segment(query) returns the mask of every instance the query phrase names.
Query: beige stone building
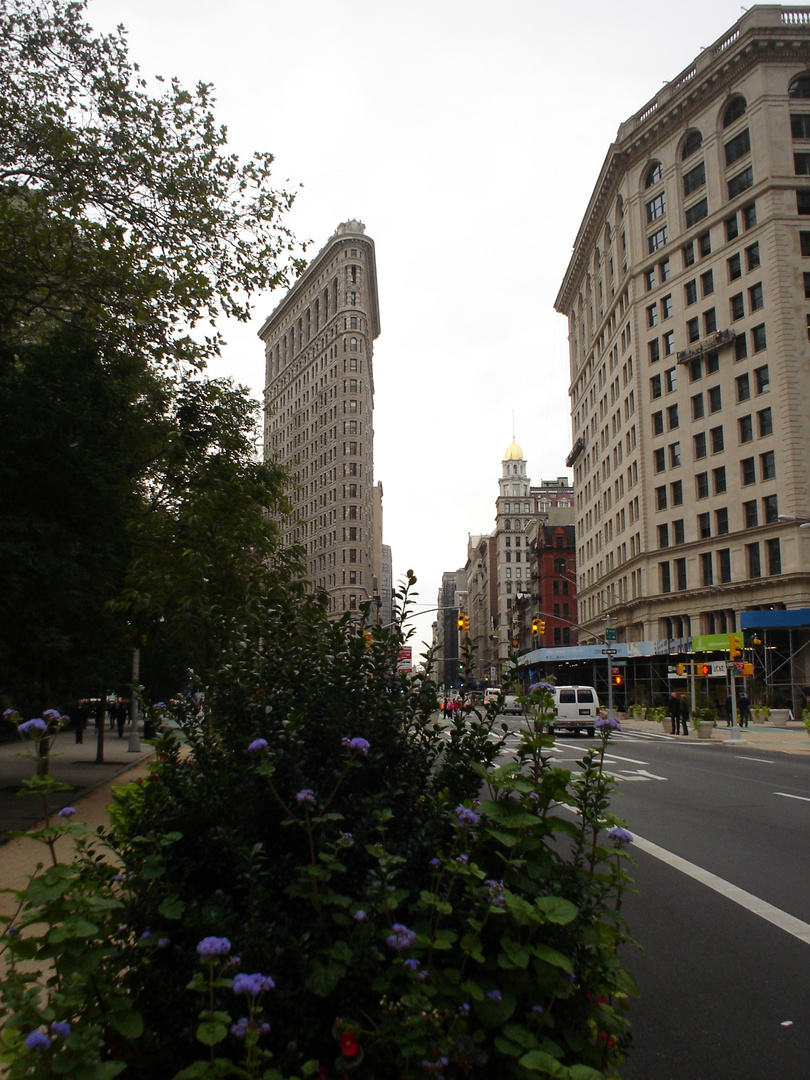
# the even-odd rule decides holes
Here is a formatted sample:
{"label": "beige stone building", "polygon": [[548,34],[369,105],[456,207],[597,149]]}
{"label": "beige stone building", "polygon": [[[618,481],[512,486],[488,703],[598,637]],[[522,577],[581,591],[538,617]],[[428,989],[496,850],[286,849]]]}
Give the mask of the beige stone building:
{"label": "beige stone building", "polygon": [[810,607],[810,530],[784,518],[810,515],[810,8],[753,7],[618,129],[591,196],[555,306],[568,319],[573,447],[566,463],[575,471],[579,622],[599,633],[608,609],[622,641],[656,640],[734,631],[745,609]]}
{"label": "beige stone building", "polygon": [[[373,343],[380,331],[375,249],[362,223],[352,220],[341,224],[258,333],[265,346],[265,454],[290,470],[292,512],[284,523],[285,542],[305,547],[309,580],[329,593],[330,614],[337,616],[379,596],[380,586],[375,577],[375,526],[381,532],[381,486],[375,495],[373,476]],[[381,539],[376,542],[378,569]]]}

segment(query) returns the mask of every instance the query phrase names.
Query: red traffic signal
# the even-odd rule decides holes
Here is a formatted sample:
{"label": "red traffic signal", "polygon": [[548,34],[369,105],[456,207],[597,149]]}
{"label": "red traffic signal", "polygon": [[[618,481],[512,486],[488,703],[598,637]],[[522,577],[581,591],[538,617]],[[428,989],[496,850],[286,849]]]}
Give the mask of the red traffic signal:
{"label": "red traffic signal", "polygon": [[710,675],[710,665],[704,663],[701,667],[701,673],[704,677]]}

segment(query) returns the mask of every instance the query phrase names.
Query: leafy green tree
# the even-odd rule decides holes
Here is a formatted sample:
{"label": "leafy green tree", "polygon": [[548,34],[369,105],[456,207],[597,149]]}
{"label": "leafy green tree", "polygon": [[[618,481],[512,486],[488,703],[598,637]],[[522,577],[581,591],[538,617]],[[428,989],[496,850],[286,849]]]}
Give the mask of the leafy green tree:
{"label": "leafy green tree", "polygon": [[[206,663],[201,612],[214,622],[225,599],[233,620],[235,604],[247,596],[251,560],[236,553],[243,542],[258,554],[272,538],[265,511],[279,499],[281,477],[251,459],[254,410],[243,391],[223,383],[207,384],[199,374],[223,343],[216,325],[223,316],[247,319],[252,297],[286,281],[294,244],[283,218],[293,196],[270,188],[271,155],[261,152],[242,165],[228,150],[225,129],[214,122],[211,87],[201,82],[193,92],[160,80],[154,94],[129,58],[123,31],[97,36],[84,21],[84,2],[7,0],[0,7],[0,472],[5,493],[0,546],[4,579],[0,594],[0,695],[27,710],[121,683],[134,631],[147,622],[156,647],[189,648],[192,662]],[[162,581],[147,563],[160,554]]]}

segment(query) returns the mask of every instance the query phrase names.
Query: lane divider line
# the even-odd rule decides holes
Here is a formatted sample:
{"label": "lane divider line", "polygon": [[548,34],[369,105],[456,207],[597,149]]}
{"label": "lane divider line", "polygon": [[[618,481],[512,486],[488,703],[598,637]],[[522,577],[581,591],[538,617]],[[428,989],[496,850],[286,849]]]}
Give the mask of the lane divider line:
{"label": "lane divider line", "polygon": [[810,798],[791,794],[782,792],[774,792],[775,795],[797,800],[808,802],[810,802]]}
{"label": "lane divider line", "polygon": [[810,925],[712,873],[639,836],[634,833],[634,846],[689,876],[807,944],[810,944]]}

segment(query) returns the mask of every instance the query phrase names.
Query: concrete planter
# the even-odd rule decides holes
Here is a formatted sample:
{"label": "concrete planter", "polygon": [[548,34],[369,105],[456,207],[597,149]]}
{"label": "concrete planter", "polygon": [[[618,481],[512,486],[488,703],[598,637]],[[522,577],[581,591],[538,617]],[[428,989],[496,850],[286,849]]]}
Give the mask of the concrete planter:
{"label": "concrete planter", "polygon": [[701,720],[694,724],[698,739],[711,739],[714,728],[714,722],[710,720]]}
{"label": "concrete planter", "polygon": [[787,724],[789,710],[785,709],[779,709],[775,708],[771,710],[769,721],[774,727],[785,728]]}

